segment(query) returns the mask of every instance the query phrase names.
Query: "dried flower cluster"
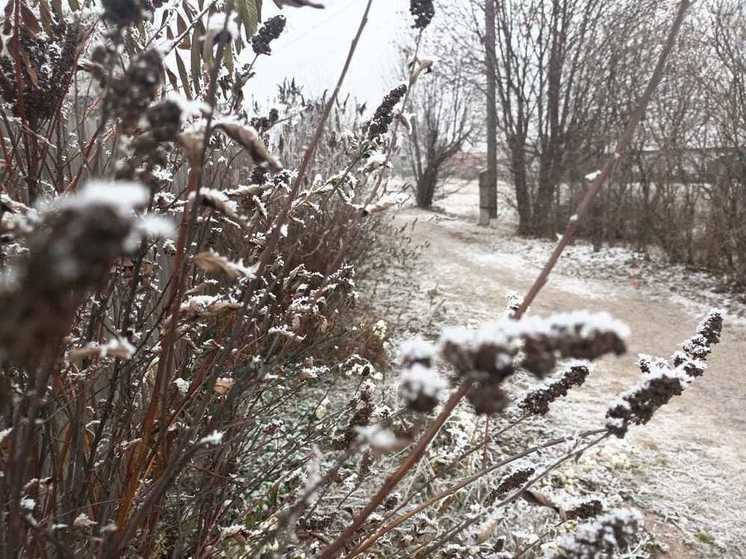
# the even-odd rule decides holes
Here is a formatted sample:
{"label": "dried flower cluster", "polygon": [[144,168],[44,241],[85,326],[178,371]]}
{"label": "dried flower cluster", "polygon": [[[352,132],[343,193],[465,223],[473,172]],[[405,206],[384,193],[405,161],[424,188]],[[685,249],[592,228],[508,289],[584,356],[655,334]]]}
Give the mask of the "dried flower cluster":
{"label": "dried flower cluster", "polygon": [[528,393],[518,405],[526,413],[533,415],[544,415],[548,413],[550,404],[559,398],[567,395],[568,391],[575,386],[580,386],[584,383],[590,372],[589,367],[583,364],[572,364],[564,371],[559,379],[553,381],[543,388],[537,389]]}
{"label": "dried flower cluster", "polygon": [[352,409],[352,414],[344,431],[341,437],[335,440],[335,448],[341,449],[348,448],[359,434],[361,428],[364,428],[370,425],[372,415],[375,409],[373,398],[372,390],[364,385],[356,396],[351,400],[350,405]]}
{"label": "dried flower cluster", "polygon": [[509,492],[514,491],[522,487],[531,477],[535,473],[535,469],[530,467],[523,468],[518,468],[501,480],[496,488],[492,491],[487,499],[488,502],[492,502],[503,496]]}
{"label": "dried flower cluster", "polygon": [[[0,440],[0,541],[17,556],[227,556],[330,557],[370,541],[356,556],[406,554],[435,540],[431,554],[459,557],[506,556],[509,542],[494,511],[520,498],[572,520],[602,515],[602,501],[590,500],[562,510],[545,494],[554,465],[595,445],[587,431],[524,449],[525,434],[503,434],[524,422],[487,421],[484,442],[477,442],[476,419],[456,406],[430,426],[430,419],[405,412],[433,412],[449,385],[439,368],[449,366],[456,392],[450,406],[465,392],[477,413],[495,414],[509,403],[501,382],[522,368],[542,378],[566,358],[594,358],[625,350],[626,328],[606,315],[578,313],[497,322],[479,330],[447,330],[436,345],[417,340],[401,346],[399,398],[375,384],[387,369],[389,331],[374,309],[359,303],[356,282],[370,280],[393,257],[408,270],[415,252],[401,241],[406,232],[375,215],[393,203],[377,196],[396,143],[388,138],[395,119],[407,126],[415,117],[400,114],[408,85],[391,90],[368,124],[360,120],[366,109],[336,97],[308,98],[293,80],[282,85],[272,111],[244,102],[242,90],[255,71],[234,23],[240,21],[249,34],[261,15],[261,0],[221,1],[102,0],[102,11],[90,10],[87,2],[9,2],[0,26],[0,89],[3,99],[2,193],[0,197]],[[653,380],[670,368],[689,378],[703,374],[704,361],[721,328],[715,316],[669,361],[642,359],[641,366]],[[615,516],[578,533],[569,546],[582,556],[622,546],[630,522]],[[586,365],[573,364],[559,379],[527,395],[519,406],[538,416],[589,375]],[[256,57],[271,54],[287,22],[280,15],[265,22],[249,42]],[[435,14],[432,0],[410,2],[415,28],[425,30]],[[418,432],[433,437],[420,439],[395,473],[383,454],[403,450]],[[409,64],[409,86],[434,67],[434,58],[415,55]],[[490,514],[483,531],[460,538],[461,506],[468,522]],[[458,524],[431,516],[442,496]],[[276,5],[322,7],[311,0],[275,0]],[[479,478],[490,491],[486,505],[484,491],[460,491]],[[480,470],[451,487],[447,475]],[[365,509],[372,512],[345,536],[345,529]],[[491,430],[498,424],[502,445],[490,444]],[[369,499],[371,486],[384,476],[386,485]],[[518,300],[511,301],[511,317],[518,315]],[[373,172],[380,172],[376,186],[367,182]],[[100,30],[101,15],[111,28]]]}
{"label": "dried flower cluster", "polygon": [[133,209],[145,205],[149,194],[142,185],[126,184],[90,183],[78,194],[51,208],[45,217],[43,225],[30,240],[30,258],[24,262],[17,291],[0,294],[0,299],[3,309],[3,319],[0,323],[0,357],[10,358],[18,364],[29,364],[41,357],[39,348],[55,347],[66,333],[80,300],[81,291],[95,287],[106,277],[115,259],[133,250],[140,243],[135,230]]}
{"label": "dried flower cluster", "polygon": [[440,353],[444,360],[455,368],[457,377],[478,383],[467,395],[478,413],[491,414],[505,407],[506,400],[500,386],[502,381],[513,374],[518,367],[524,368],[539,378],[552,372],[559,358],[572,358],[592,360],[609,353],[619,355],[626,350],[624,339],[628,333],[628,328],[605,313],[576,312],[556,315],[545,318],[525,318],[519,321],[505,318],[478,330],[455,328],[444,331],[440,341]]}
{"label": "dried flower cluster", "polygon": [[447,386],[446,382],[433,367],[435,355],[435,347],[421,339],[414,339],[403,344],[400,351],[400,359],[403,369],[399,380],[400,394],[409,408],[415,411],[426,413],[432,411],[439,402],[442,394]]}
{"label": "dried flower cluster", "polygon": [[383,101],[376,110],[373,117],[368,126],[368,139],[371,140],[378,138],[387,132],[390,125],[393,119],[393,112],[394,108],[404,96],[407,91],[407,85],[401,84],[385,95]]}
{"label": "dried flower cluster", "polygon": [[670,362],[663,359],[644,357],[640,360],[640,367],[644,375],[637,386],[626,392],[611,405],[607,412],[607,427],[611,433],[621,438],[625,436],[630,424],[642,425],[648,423],[659,408],[666,404],[675,396],[680,395],[693,379],[703,374],[705,367],[705,360],[711,351],[712,345],[719,342],[723,321],[722,314],[718,311],[711,311],[697,329],[697,333],[684,344],[683,351],[675,353]]}
{"label": "dried flower cluster", "polygon": [[180,130],[182,119],[182,109],[180,105],[173,101],[167,100],[152,105],[147,109],[146,116],[154,142],[160,142],[175,141]]}
{"label": "dried flower cluster", "polygon": [[269,19],[263,24],[255,35],[251,39],[251,46],[256,55],[271,55],[271,43],[280,36],[284,29],[286,24],[286,18],[280,14]]}
{"label": "dried flower cluster", "polygon": [[435,9],[433,4],[433,0],[410,0],[410,11],[415,20],[413,27],[417,29],[424,30],[430,23],[435,13]]}
{"label": "dried flower cluster", "polygon": [[109,22],[119,27],[124,27],[137,24],[152,11],[153,6],[149,0],[102,0],[104,11],[104,18]]}
{"label": "dried flower cluster", "polygon": [[108,84],[110,91],[108,98],[112,110],[122,121],[126,130],[131,130],[136,127],[140,119],[156,96],[161,83],[162,67],[161,57],[157,50],[151,49],[134,59],[122,76],[114,76]]}
{"label": "dried flower cluster", "polygon": [[597,499],[588,499],[569,508],[564,511],[563,516],[566,520],[588,519],[598,516],[603,513],[604,508],[602,502]]}
{"label": "dried flower cluster", "polygon": [[629,509],[623,509],[608,513],[594,520],[579,525],[574,534],[562,537],[558,541],[559,552],[554,556],[558,559],[562,558],[571,559],[598,559],[614,557],[632,543],[635,536],[642,527],[642,517],[639,512]]}

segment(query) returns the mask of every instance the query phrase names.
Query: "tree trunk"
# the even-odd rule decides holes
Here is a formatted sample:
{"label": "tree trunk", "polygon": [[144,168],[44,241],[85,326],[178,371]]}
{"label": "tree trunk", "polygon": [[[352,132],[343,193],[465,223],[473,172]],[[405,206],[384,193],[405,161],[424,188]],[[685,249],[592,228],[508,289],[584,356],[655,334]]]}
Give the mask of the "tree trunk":
{"label": "tree trunk", "polygon": [[527,169],[525,138],[512,136],[508,141],[511,158],[511,175],[514,184],[517,208],[519,216],[518,235],[527,235],[531,233],[531,204],[528,190]]}
{"label": "tree trunk", "polygon": [[[552,210],[555,193],[557,188],[551,169],[540,173],[538,189],[531,226],[531,234],[538,236],[546,236],[550,237],[553,235],[552,226]],[[546,165],[552,165],[549,161]]]}
{"label": "tree trunk", "polygon": [[431,209],[438,177],[438,165],[428,165],[424,170],[424,171],[417,183],[416,200],[417,206],[424,209]]}
{"label": "tree trunk", "polygon": [[561,21],[564,16],[563,8],[558,0],[553,0],[553,7],[551,33],[551,43],[548,66],[546,101],[547,105],[548,134],[544,135],[541,142],[539,182],[533,222],[534,233],[538,236],[546,236],[550,237],[554,235],[552,210],[555,194],[559,186],[563,156],[563,144],[561,136],[560,116],[561,86],[564,51],[564,36]]}

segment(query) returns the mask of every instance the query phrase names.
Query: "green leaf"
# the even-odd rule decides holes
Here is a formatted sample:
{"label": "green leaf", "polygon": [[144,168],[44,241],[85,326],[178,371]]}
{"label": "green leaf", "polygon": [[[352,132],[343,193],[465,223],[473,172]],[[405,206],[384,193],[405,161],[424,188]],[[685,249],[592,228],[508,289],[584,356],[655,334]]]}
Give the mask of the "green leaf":
{"label": "green leaf", "polygon": [[234,69],[233,52],[229,45],[223,50],[223,63],[229,72],[233,75]]}
{"label": "green leaf", "polygon": [[52,0],[52,8],[56,17],[56,18],[61,19],[62,17],[63,11],[62,4],[62,0]]}
{"label": "green leaf", "polygon": [[180,90],[177,76],[166,66],[164,66],[167,77],[175,93]]}
{"label": "green leaf", "polygon": [[178,12],[176,21],[178,34],[180,35],[184,32],[184,39],[180,42],[179,48],[187,49],[191,49],[191,43],[189,39],[189,34],[185,33],[187,29],[187,24]]}
{"label": "green leaf", "polygon": [[194,89],[197,95],[201,90],[200,78],[201,74],[202,66],[200,43],[201,43],[199,36],[198,37],[199,30],[195,29],[192,37],[191,60],[191,73]]}
{"label": "green leaf", "polygon": [[193,99],[193,96],[191,90],[187,73],[186,67],[178,52],[179,51],[175,51],[175,55],[177,66],[178,71],[182,82],[184,93],[189,100]]}
{"label": "green leaf", "polygon": [[243,25],[246,38],[248,40],[255,34],[261,17],[261,0],[236,0],[236,6],[241,24]]}
{"label": "green leaf", "polygon": [[40,0],[40,4],[39,4],[42,27],[47,35],[51,37],[55,35],[55,34],[52,28],[53,24],[52,16],[49,4],[48,4],[47,0]]}

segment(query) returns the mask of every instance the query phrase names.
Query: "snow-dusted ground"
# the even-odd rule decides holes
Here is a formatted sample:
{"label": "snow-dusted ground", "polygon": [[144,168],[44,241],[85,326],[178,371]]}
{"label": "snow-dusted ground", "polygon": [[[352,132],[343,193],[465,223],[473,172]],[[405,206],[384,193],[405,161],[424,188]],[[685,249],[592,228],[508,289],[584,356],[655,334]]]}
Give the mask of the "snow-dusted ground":
{"label": "snow-dusted ground", "polygon": [[[746,557],[746,383],[742,382],[746,364],[746,305],[718,291],[716,279],[655,263],[643,264],[630,250],[607,249],[594,253],[585,245],[571,247],[530,311],[537,314],[577,309],[606,310],[628,323],[632,331],[627,356],[600,361],[586,384],[554,407],[545,421],[532,428],[563,432],[602,425],[607,405],[615,396],[635,383],[640,374],[635,364],[637,352],[668,356],[690,336],[708,308],[715,306],[728,310],[722,343],[715,348],[706,375],[661,410],[649,425],[634,430],[624,441],[612,441],[592,455],[596,466],[620,478],[624,494],[647,513],[648,525],[670,546],[669,557]],[[392,272],[385,299],[402,312],[398,322],[413,332],[433,335],[446,324],[475,325],[503,314],[509,292],[525,293],[552,248],[552,243],[513,237],[513,217],[507,210],[491,228],[475,226],[478,198],[475,184],[467,183],[451,189],[451,193],[438,203],[444,212],[434,213],[411,208],[399,211],[397,221],[415,224],[409,234],[424,247],[415,275]],[[516,388],[528,387],[529,382],[518,379]]]}

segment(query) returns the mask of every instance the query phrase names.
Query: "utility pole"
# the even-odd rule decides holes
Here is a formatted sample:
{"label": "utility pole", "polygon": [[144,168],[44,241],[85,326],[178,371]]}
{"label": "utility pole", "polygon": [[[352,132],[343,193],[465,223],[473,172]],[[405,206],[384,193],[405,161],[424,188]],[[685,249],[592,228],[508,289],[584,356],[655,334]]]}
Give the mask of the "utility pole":
{"label": "utility pole", "polygon": [[484,37],[485,47],[486,91],[486,123],[487,145],[487,168],[480,176],[479,186],[480,190],[480,225],[488,225],[490,219],[497,217],[497,124],[496,101],[496,52],[495,48],[496,38],[496,15],[495,0],[485,0],[485,33]]}

